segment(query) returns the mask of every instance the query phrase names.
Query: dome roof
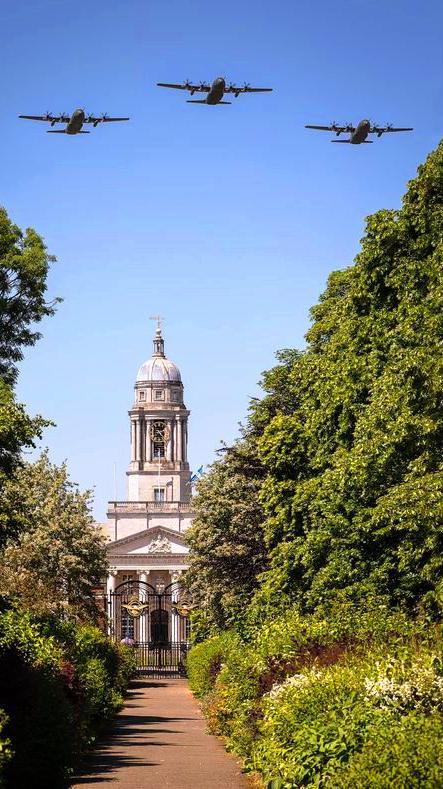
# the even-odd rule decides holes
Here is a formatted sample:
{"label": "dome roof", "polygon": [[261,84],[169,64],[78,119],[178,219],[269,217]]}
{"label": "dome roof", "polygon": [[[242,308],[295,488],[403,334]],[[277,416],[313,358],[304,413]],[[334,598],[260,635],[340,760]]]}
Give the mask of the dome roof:
{"label": "dome roof", "polygon": [[137,375],[136,383],[155,382],[181,382],[181,377],[180,372],[176,365],[165,356],[164,351],[164,341],[162,337],[159,323],[158,325],[154,339],[154,352],[151,358],[144,363],[140,368]]}
{"label": "dome roof", "polygon": [[181,377],[180,372],[176,365],[165,357],[155,356],[146,361],[140,368],[137,375],[137,382],[181,382]]}

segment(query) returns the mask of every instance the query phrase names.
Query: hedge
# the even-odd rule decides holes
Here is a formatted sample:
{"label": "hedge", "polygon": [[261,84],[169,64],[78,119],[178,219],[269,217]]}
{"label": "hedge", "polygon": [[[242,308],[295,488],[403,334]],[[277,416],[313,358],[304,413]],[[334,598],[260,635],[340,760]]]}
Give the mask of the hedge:
{"label": "hedge", "polygon": [[409,620],[401,614],[389,614],[383,607],[359,612],[345,607],[326,618],[303,617],[294,609],[279,619],[256,629],[242,640],[235,633],[224,633],[194,646],[188,657],[188,674],[193,691],[200,698],[211,731],[223,737],[229,750],[244,758],[245,769],[261,775],[264,786],[275,789],[310,786],[355,787],[438,787],[443,785],[443,754],[438,743],[443,733],[443,640],[440,626]]}
{"label": "hedge", "polygon": [[0,780],[5,788],[50,787],[57,789],[67,787],[81,753],[92,744],[103,727],[121,706],[125,688],[134,669],[134,658],[130,648],[114,644],[96,627],[48,619],[44,622],[34,620],[28,613],[17,610],[9,610],[0,614],[0,705],[5,715],[0,718],[3,728],[0,732],[0,746],[4,741],[4,758],[0,760]]}

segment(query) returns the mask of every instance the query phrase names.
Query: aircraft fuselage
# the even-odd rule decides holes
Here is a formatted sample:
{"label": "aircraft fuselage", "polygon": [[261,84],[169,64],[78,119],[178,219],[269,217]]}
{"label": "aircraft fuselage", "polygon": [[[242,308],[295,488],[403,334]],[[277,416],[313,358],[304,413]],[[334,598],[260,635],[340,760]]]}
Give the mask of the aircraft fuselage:
{"label": "aircraft fuselage", "polygon": [[84,110],[80,109],[76,109],[72,114],[66,128],[66,134],[70,134],[73,135],[79,133],[81,130],[85,119],[85,115]]}
{"label": "aircraft fuselage", "polygon": [[350,144],[359,144],[363,143],[366,139],[370,131],[371,125],[369,120],[365,119],[360,121],[351,136],[349,140]]}
{"label": "aircraft fuselage", "polygon": [[220,102],[223,98],[226,85],[225,80],[221,77],[215,79],[212,83],[209,93],[207,94],[206,103],[210,105],[214,105]]}

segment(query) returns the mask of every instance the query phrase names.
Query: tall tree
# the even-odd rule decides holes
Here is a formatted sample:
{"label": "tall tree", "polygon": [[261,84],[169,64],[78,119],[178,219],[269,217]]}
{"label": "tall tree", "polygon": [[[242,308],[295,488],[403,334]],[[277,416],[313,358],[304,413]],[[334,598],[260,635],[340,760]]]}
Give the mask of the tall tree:
{"label": "tall tree", "polygon": [[[19,461],[22,448],[34,447],[34,440],[40,437],[43,427],[50,423],[39,417],[32,418],[26,414],[24,407],[16,402],[13,389],[17,374],[17,364],[23,357],[23,349],[34,344],[40,336],[35,330],[35,325],[45,316],[52,315],[58,299],[49,302],[45,300],[47,276],[50,262],[55,259],[48,254],[42,239],[30,228],[24,233],[10,221],[5,210],[0,207],[0,491],[5,480]],[[0,545],[6,536],[4,519],[0,504]]]}
{"label": "tall tree", "polygon": [[21,603],[25,608],[39,614],[66,611],[80,617],[95,615],[94,589],[100,586],[107,569],[105,538],[93,523],[90,509],[91,497],[89,492],[82,493],[69,479],[65,464],[58,466],[51,464],[45,452],[36,462],[24,464],[5,485],[3,496],[3,509],[8,515],[8,532],[13,535],[6,544],[1,555],[2,569],[0,580],[0,593]]}
{"label": "tall tree", "polygon": [[396,603],[413,606],[423,599],[432,604],[441,594],[443,563],[443,403],[443,142],[411,181],[400,211],[382,210],[368,218],[361,249],[352,268],[332,274],[323,297],[315,308],[306,351],[295,361],[288,375],[293,389],[293,410],[270,419],[259,441],[259,455],[268,475],[260,493],[266,516],[265,532],[272,563],[256,602],[264,605],[278,587],[309,610],[335,595],[358,596],[381,593]]}
{"label": "tall tree", "polygon": [[49,264],[56,259],[49,255],[41,237],[32,229],[27,229],[24,233],[10,221],[5,209],[0,208],[0,378],[6,383],[13,384],[17,376],[17,364],[23,357],[23,348],[34,345],[41,335],[33,328],[42,318],[53,314],[58,299],[49,302],[45,299]]}
{"label": "tall tree", "polygon": [[265,475],[265,469],[258,455],[257,442],[266,426],[276,414],[289,412],[293,406],[292,385],[288,373],[300,353],[290,350],[277,352],[278,365],[263,374],[261,385],[266,395],[259,401],[251,401],[247,423],[242,427],[240,439],[231,447],[224,447],[218,452],[223,456],[214,463],[197,487],[197,494],[192,501],[195,515],[192,527],[187,533],[187,541],[190,546],[190,568],[185,579],[196,601],[204,610],[205,618],[201,623],[210,629],[229,626],[239,622],[245,609],[259,583],[260,575],[268,565],[268,554],[263,532],[264,514],[259,495]]}

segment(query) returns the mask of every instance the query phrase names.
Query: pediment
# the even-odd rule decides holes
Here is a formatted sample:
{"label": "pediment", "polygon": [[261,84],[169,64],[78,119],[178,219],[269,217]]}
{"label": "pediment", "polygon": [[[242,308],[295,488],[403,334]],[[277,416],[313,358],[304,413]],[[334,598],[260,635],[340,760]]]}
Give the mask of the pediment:
{"label": "pediment", "polygon": [[136,533],[108,544],[107,549],[108,556],[126,554],[155,554],[159,555],[170,554],[183,554],[188,553],[189,549],[182,534],[166,527],[162,526],[156,526]]}

